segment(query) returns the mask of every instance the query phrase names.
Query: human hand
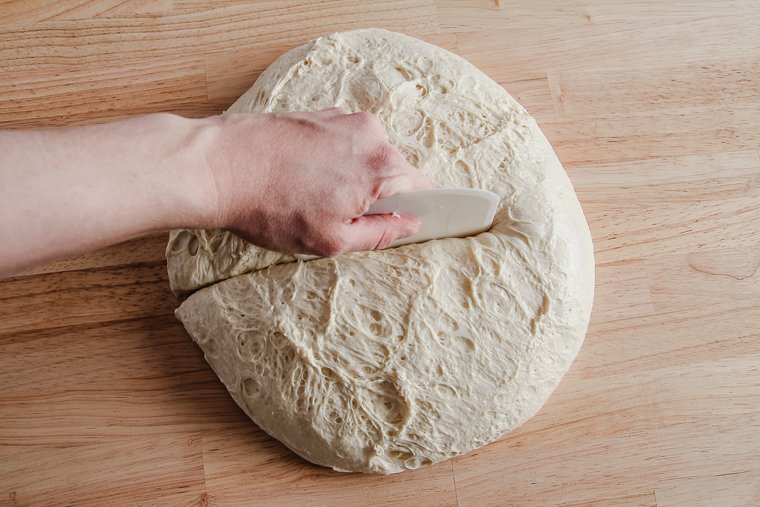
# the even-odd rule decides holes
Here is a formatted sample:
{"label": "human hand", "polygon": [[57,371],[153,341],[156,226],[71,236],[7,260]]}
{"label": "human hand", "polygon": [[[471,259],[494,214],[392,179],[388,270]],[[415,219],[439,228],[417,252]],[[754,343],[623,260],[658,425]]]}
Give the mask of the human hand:
{"label": "human hand", "polygon": [[392,215],[362,216],[373,202],[402,190],[433,187],[432,182],[409,163],[388,143],[384,128],[377,117],[369,113],[352,113],[336,108],[323,111],[274,114],[235,114],[214,118],[216,130],[207,159],[216,186],[217,210],[216,226],[227,229],[260,246],[277,251],[332,256],[351,251],[386,248],[393,240],[414,234],[420,226],[415,217]]}

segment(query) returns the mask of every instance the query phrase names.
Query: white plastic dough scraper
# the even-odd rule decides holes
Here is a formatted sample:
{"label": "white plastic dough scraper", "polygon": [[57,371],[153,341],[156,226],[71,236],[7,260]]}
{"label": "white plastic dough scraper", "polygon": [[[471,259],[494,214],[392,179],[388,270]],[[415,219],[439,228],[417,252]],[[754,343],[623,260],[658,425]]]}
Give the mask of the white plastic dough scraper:
{"label": "white plastic dough scraper", "polygon": [[491,226],[500,200],[498,195],[489,191],[465,188],[437,188],[433,189],[403,191],[378,201],[371,205],[365,215],[396,213],[416,217],[421,223],[419,231],[414,235],[394,241],[388,247],[395,247],[412,243],[417,243],[439,238],[471,236],[488,230]]}

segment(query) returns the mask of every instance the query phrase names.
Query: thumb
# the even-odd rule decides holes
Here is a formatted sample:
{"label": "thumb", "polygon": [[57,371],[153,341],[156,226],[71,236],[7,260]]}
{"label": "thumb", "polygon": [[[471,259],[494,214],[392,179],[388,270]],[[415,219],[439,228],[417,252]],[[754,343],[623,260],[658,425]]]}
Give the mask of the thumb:
{"label": "thumb", "polygon": [[395,240],[413,235],[419,230],[420,224],[416,218],[408,215],[378,214],[374,215],[366,215],[355,218],[348,226],[349,230],[345,237],[347,251],[356,251],[377,250],[386,248]]}

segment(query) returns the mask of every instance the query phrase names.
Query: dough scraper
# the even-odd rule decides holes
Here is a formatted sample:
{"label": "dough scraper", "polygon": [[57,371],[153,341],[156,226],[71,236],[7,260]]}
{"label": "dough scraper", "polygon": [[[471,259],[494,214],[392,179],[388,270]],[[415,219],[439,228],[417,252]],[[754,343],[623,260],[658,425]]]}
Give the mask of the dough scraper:
{"label": "dough scraper", "polygon": [[412,236],[396,240],[390,244],[388,248],[435,239],[450,237],[466,237],[486,231],[491,227],[500,199],[497,194],[484,190],[464,188],[436,188],[432,189],[403,191],[377,201],[371,205],[365,215],[397,213],[416,217],[420,222],[420,230]]}

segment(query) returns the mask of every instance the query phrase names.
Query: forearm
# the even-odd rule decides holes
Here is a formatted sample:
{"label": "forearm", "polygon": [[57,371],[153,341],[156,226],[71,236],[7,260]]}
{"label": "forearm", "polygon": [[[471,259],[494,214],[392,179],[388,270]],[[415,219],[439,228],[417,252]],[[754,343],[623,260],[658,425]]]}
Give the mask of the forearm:
{"label": "forearm", "polygon": [[394,238],[410,235],[420,226],[414,217],[387,215],[362,216],[374,201],[405,189],[430,187],[432,183],[390,146],[379,118],[369,114],[334,109],[317,112],[231,115],[192,120],[162,113],[104,125],[33,131],[0,131],[0,278],[40,263],[80,253],[154,231],[176,228],[225,228],[262,247],[284,252],[330,255],[351,251],[386,247]]}
{"label": "forearm", "polygon": [[189,120],[163,113],[104,125],[33,131],[0,131],[0,235],[3,245],[0,249],[0,276],[6,276],[38,263],[80,253],[150,232],[183,226],[204,227],[215,225],[217,204],[213,178],[204,160],[213,130],[207,128],[209,120]]}

